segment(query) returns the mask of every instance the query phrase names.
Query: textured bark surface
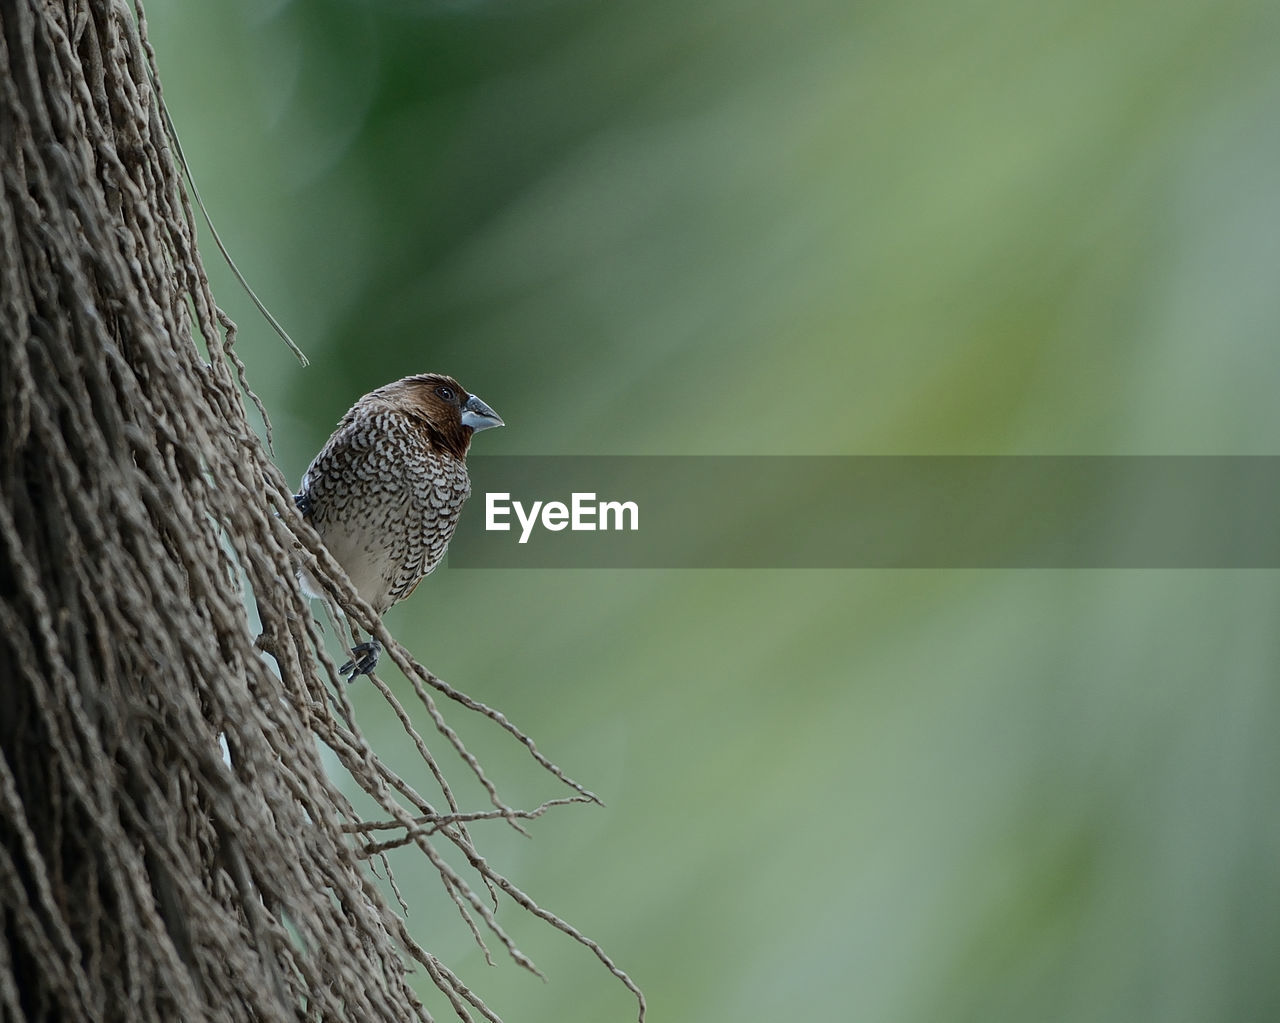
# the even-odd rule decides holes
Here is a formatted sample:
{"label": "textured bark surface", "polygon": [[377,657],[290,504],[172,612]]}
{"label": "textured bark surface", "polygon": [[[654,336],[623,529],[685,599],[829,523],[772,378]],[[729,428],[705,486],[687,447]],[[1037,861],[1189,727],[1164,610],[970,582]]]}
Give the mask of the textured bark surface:
{"label": "textured bark surface", "polygon": [[[530,816],[507,807],[444,720],[431,695],[440,693],[506,728],[551,773],[574,788],[507,720],[437,680],[386,635],[295,513],[287,487],[245,417],[243,369],[231,349],[235,329],[213,302],[195,245],[193,220],[164,128],[141,14],[116,1],[3,0],[0,17],[0,685],[0,1017],[18,1020],[429,1019],[406,977],[416,963],[459,1017],[495,1018],[447,969],[412,940],[369,871],[369,858],[394,845],[417,845],[478,937],[486,931],[524,963],[494,920],[490,894],[500,892],[588,946],[629,985],[596,944],[538,907],[483,862],[466,831],[468,819]],[[417,703],[484,785],[496,809],[463,814],[405,708],[378,678],[370,681],[396,711],[434,778],[441,809],[382,764],[366,744],[294,575],[299,562],[330,587],[357,623],[372,629],[410,680]],[[386,821],[363,821],[325,775],[320,744],[386,813]],[[440,845],[459,851],[481,883],[479,896],[441,854]]]}

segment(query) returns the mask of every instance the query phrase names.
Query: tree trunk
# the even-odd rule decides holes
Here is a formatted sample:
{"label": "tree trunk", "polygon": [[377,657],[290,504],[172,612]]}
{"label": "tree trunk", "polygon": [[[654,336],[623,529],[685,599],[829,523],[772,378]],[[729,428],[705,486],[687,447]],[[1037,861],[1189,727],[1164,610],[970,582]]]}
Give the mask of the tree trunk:
{"label": "tree trunk", "polygon": [[[350,810],[326,780],[302,710],[329,720],[314,680],[324,676],[311,621],[292,582],[297,546],[286,487],[245,418],[233,326],[214,305],[195,246],[193,222],[162,121],[142,19],[117,0],[4,0],[0,7],[0,334],[0,882],[0,1018],[17,1020],[402,1019],[424,1014],[406,982],[390,915],[341,831]],[[255,599],[274,664],[257,649],[244,598]]]}

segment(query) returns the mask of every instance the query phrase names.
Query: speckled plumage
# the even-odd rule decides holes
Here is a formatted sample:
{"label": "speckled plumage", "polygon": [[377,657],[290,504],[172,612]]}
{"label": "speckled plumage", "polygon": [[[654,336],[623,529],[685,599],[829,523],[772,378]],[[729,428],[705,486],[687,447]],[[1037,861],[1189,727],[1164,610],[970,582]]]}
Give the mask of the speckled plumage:
{"label": "speckled plumage", "polygon": [[[297,501],[300,509],[322,537],[329,551],[347,572],[359,594],[379,615],[407,596],[442,560],[471,487],[464,459],[474,431],[503,424],[495,412],[450,377],[428,374],[395,381],[364,396],[349,410],[304,475]],[[317,595],[320,587],[303,573],[304,586]]]}

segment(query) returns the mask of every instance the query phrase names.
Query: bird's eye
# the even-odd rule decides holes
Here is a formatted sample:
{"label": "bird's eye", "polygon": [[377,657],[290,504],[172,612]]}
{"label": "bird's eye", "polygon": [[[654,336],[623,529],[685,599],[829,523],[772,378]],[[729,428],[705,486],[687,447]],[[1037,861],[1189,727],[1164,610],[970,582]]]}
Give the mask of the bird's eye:
{"label": "bird's eye", "polygon": [[455,399],[455,394],[452,388],[445,386],[441,386],[437,388],[437,393],[439,397],[446,401],[451,402]]}

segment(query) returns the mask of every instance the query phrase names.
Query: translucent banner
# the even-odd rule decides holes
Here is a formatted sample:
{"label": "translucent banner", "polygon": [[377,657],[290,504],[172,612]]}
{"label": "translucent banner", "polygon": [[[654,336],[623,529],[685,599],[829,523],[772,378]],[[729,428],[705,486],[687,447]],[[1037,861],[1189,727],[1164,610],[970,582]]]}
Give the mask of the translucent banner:
{"label": "translucent banner", "polygon": [[450,568],[1280,568],[1280,456],[1150,456],[550,457],[474,456],[468,460],[474,488],[449,551]]}

